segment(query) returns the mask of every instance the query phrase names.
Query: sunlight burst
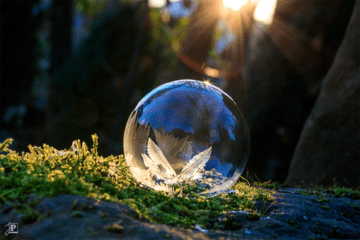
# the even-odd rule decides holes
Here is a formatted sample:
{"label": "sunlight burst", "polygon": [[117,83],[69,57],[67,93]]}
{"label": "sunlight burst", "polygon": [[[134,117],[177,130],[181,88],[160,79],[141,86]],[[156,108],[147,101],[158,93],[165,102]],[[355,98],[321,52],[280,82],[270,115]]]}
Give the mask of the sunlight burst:
{"label": "sunlight burst", "polygon": [[161,8],[165,6],[166,6],[166,0],[149,0],[148,3],[149,7],[152,8]]}
{"label": "sunlight burst", "polygon": [[247,3],[247,0],[223,0],[223,4],[225,7],[233,9],[235,11],[239,10],[241,7]]}
{"label": "sunlight burst", "polygon": [[211,85],[210,81],[208,80],[206,80],[202,82],[206,85],[206,86]]}
{"label": "sunlight burst", "polygon": [[274,14],[277,1],[278,0],[260,0],[255,11],[254,16],[255,20],[262,22],[266,24],[271,24],[273,19]]}
{"label": "sunlight burst", "polygon": [[214,77],[218,77],[219,75],[219,71],[216,69],[208,67],[207,66],[204,70],[204,73],[209,76]]}

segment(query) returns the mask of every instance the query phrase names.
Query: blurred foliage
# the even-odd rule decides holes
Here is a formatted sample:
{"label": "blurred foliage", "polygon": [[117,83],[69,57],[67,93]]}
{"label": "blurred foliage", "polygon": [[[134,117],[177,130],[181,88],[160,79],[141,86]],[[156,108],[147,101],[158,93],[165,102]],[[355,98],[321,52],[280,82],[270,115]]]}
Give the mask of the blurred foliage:
{"label": "blurred foliage", "polygon": [[76,8],[79,12],[83,12],[86,15],[90,17],[96,17],[100,15],[105,9],[105,8],[108,3],[108,1],[104,0],[77,0],[76,7]]}
{"label": "blurred foliage", "polygon": [[176,69],[178,62],[178,60],[174,50],[174,46],[178,46],[180,41],[185,37],[185,33],[184,29],[189,24],[189,18],[184,18],[178,21],[176,25],[174,30],[172,30],[167,26],[163,22],[162,17],[165,15],[160,10],[153,8],[155,9],[150,9],[149,16],[151,27],[151,40],[149,44],[149,47],[154,50],[160,44],[162,47],[161,53],[160,55],[161,59],[165,59],[169,60],[167,63],[167,69]]}

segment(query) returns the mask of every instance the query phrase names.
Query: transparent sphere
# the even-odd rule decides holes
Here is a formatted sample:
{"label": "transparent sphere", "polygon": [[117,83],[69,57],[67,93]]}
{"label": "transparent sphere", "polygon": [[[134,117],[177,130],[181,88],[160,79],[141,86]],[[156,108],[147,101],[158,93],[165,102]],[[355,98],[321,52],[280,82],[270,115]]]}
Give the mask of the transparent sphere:
{"label": "transparent sphere", "polygon": [[200,81],[190,80],[178,80],[159,86],[144,97],[138,104],[128,119],[124,135],[124,151],[127,164],[132,174],[137,181],[146,186],[156,190],[172,191],[171,185],[185,182],[195,184],[202,194],[216,195],[228,189],[236,182],[244,170],[249,154],[249,131],[243,115],[235,103],[227,94],[217,87]]}

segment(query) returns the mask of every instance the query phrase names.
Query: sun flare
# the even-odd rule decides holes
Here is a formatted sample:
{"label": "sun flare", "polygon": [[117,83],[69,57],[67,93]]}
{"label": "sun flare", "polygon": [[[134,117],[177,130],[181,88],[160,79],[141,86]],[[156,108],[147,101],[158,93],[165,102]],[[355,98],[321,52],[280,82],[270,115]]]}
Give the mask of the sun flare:
{"label": "sun flare", "polygon": [[161,8],[165,6],[166,6],[166,0],[149,0],[148,3],[149,7],[152,8]]}
{"label": "sun flare", "polygon": [[277,0],[227,0],[223,0],[223,4],[225,8],[230,8],[235,11],[239,10],[242,6],[244,6],[247,2],[256,3],[257,5],[254,15],[255,20],[262,22],[266,24],[270,24],[272,21],[276,6]]}
{"label": "sun flare", "polygon": [[204,72],[206,75],[213,77],[218,77],[219,75],[219,71],[216,69],[211,68],[209,67],[205,67]]}
{"label": "sun flare", "polygon": [[262,22],[266,24],[271,24],[272,22],[276,6],[277,0],[260,0],[255,11],[254,16],[255,20]]}
{"label": "sun flare", "polygon": [[239,10],[241,7],[247,3],[247,0],[223,0],[223,4],[225,7],[233,9],[235,11]]}
{"label": "sun flare", "polygon": [[202,82],[206,85],[205,86],[211,85],[210,82],[211,81],[206,80]]}

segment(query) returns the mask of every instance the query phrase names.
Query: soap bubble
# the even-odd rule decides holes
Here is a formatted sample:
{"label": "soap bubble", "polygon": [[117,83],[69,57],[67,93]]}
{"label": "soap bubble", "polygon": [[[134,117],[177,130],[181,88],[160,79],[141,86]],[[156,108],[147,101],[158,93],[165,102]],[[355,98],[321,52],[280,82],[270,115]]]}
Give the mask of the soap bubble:
{"label": "soap bubble", "polygon": [[193,80],[178,80],[159,86],[144,97],[138,104],[128,119],[124,135],[124,149],[126,161],[131,173],[138,182],[153,189],[171,192],[173,184],[188,183],[194,184],[200,189],[199,193],[213,196],[224,192],[236,182],[245,168],[249,152],[249,131],[245,120],[241,112],[233,100],[224,92],[220,89],[207,83]]}

